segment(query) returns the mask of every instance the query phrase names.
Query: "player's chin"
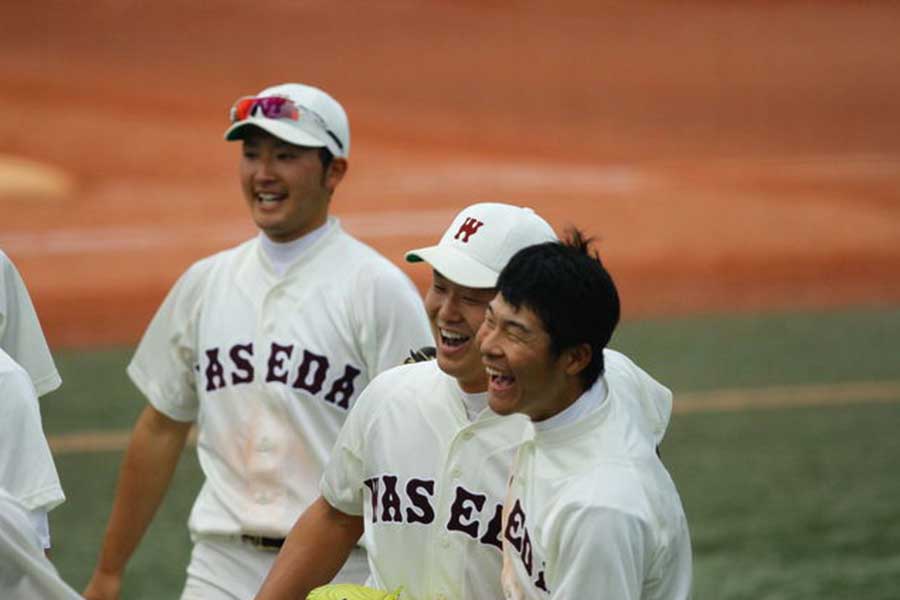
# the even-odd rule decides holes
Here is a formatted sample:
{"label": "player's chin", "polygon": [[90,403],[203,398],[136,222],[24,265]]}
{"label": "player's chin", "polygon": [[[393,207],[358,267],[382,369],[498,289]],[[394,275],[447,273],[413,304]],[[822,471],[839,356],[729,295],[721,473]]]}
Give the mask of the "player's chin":
{"label": "player's chin", "polygon": [[258,229],[265,233],[268,238],[276,242],[287,242],[297,238],[300,234],[296,232],[296,228],[282,218],[277,216],[269,215],[258,215],[254,214],[254,221]]}
{"label": "player's chin", "polygon": [[515,414],[518,404],[515,399],[506,394],[499,394],[489,388],[488,393],[488,405],[493,412],[499,415],[504,416]]}
{"label": "player's chin", "polygon": [[439,368],[445,373],[453,377],[458,379],[466,376],[468,372],[466,362],[463,357],[452,353],[448,353],[443,351],[440,345],[436,347],[436,358]]}

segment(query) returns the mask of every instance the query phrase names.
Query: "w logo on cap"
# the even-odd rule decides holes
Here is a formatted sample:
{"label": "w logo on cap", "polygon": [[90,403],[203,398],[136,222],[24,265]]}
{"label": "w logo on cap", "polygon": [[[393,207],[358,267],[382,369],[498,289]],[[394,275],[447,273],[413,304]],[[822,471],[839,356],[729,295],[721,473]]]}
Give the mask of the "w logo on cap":
{"label": "w logo on cap", "polygon": [[459,229],[453,239],[460,239],[460,236],[463,236],[461,240],[463,243],[467,243],[470,237],[475,234],[484,223],[472,217],[467,217]]}

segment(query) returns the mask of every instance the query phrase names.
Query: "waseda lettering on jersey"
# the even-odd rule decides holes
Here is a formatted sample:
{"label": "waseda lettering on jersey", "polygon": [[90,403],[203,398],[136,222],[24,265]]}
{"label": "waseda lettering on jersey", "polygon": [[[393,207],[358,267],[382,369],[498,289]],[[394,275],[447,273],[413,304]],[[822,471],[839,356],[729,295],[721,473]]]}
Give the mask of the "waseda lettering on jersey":
{"label": "waseda lettering on jersey", "polygon": [[462,224],[453,239],[458,239],[462,236],[461,242],[468,243],[470,237],[476,233],[477,233],[478,229],[484,225],[484,223],[472,217],[467,217]]}
{"label": "waseda lettering on jersey", "polygon": [[[509,542],[519,555],[528,575],[534,578],[534,557],[530,534],[526,526],[526,516],[517,498],[508,516],[506,527],[504,531],[504,538]],[[548,591],[545,581],[544,570],[539,571],[535,580],[535,586],[544,591]]]}
{"label": "waseda lettering on jersey", "polygon": [[[299,364],[292,368],[292,359],[295,355],[295,346],[272,342],[267,349],[264,372],[264,381],[280,383],[316,396],[326,390],[322,400],[347,410],[355,391],[354,383],[361,370],[349,364],[344,365],[343,372],[327,385],[331,362],[327,356],[303,348],[302,355],[298,350]],[[251,342],[235,345],[221,353],[219,348],[211,348],[204,351],[206,365],[203,370],[206,391],[213,392],[229,385],[235,386],[254,382],[258,375],[254,366],[254,346]]]}
{"label": "waseda lettering on jersey", "polygon": [[[427,525],[433,523],[436,517],[434,505],[435,481],[411,477],[404,486],[400,486],[398,476],[386,474],[363,481],[370,493],[372,510],[371,519],[372,523],[394,524],[418,524]],[[449,531],[458,532],[501,551],[502,545],[500,537],[502,518],[502,504],[494,503],[492,513],[486,511],[488,496],[468,490],[461,486],[456,486],[445,528]],[[485,526],[483,522],[489,514],[490,519]]]}

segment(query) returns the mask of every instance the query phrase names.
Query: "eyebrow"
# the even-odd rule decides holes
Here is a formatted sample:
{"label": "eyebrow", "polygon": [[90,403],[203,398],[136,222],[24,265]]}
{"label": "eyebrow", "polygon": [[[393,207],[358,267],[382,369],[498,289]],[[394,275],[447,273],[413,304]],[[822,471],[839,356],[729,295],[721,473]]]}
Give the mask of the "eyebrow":
{"label": "eyebrow", "polygon": [[[513,329],[519,332],[530,335],[533,333],[528,327],[519,321],[507,318],[503,318],[499,324],[504,329]],[[492,317],[496,318],[494,311],[489,302],[487,307],[487,311]]]}
{"label": "eyebrow", "polygon": [[512,320],[505,320],[502,325],[505,329],[514,329],[522,333],[530,335],[532,333],[531,329],[530,329],[520,322]]}

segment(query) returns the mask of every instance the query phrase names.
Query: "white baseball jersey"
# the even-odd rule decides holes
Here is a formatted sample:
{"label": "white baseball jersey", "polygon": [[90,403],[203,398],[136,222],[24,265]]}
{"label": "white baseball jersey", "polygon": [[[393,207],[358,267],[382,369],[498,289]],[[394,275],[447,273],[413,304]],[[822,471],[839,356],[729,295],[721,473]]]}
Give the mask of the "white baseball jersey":
{"label": "white baseball jersey", "polygon": [[62,581],[53,565],[49,562],[38,539],[30,525],[28,516],[24,506],[0,487],[0,598],[7,600],[74,600],[82,597]]}
{"label": "white baseball jersey", "polygon": [[489,600],[503,597],[499,579],[502,558],[500,532],[502,507],[511,461],[529,423],[523,416],[499,417],[486,407],[472,423],[466,417],[462,391],[454,378],[440,371],[435,360],[398,367],[380,375],[364,390],[341,432],[322,481],[322,495],[331,505],[345,513],[364,516],[364,538],[372,571],[370,585],[384,590],[403,586],[403,597],[412,600]]}
{"label": "white baseball jersey", "polygon": [[318,479],[343,422],[360,392],[378,372],[402,362],[411,349],[430,342],[431,336],[421,299],[409,279],[396,267],[372,249],[344,233],[336,219],[330,217],[326,232],[307,248],[281,278],[275,274],[257,238],[195,263],[174,286],[149,326],[127,371],[154,407],[175,420],[198,422],[198,456],[206,479],[191,512],[189,526],[192,534],[249,534],[284,538],[301,512],[318,496]]}
{"label": "white baseball jersey", "polygon": [[29,511],[47,512],[65,500],[55,465],[43,430],[36,391],[28,374],[4,351],[0,348],[0,487],[4,488]]}
{"label": "white baseball jersey", "polygon": [[572,423],[536,431],[533,439],[523,444],[517,455],[504,512],[504,590],[509,600],[553,599],[682,600],[690,597],[692,562],[688,527],[676,487],[654,451],[665,429],[671,409],[671,393],[621,354],[614,360],[607,360],[605,379],[608,391],[606,398],[585,398],[600,391],[596,385],[581,398],[598,402],[598,408]]}
{"label": "white baseball jersey", "polygon": [[20,275],[8,257],[0,250],[0,348],[4,349],[30,375],[39,397],[58,388],[62,382],[54,363],[34,308],[26,287]]}
{"label": "white baseball jersey", "polygon": [[[410,600],[472,600],[502,598],[500,542],[497,529],[514,451],[532,428],[525,416],[499,417],[486,408],[473,423],[467,419],[459,385],[433,361],[400,367],[380,375],[363,393],[344,426],[323,477],[322,495],[331,505],[348,514],[363,515],[372,576],[369,584],[386,590],[402,586]],[[660,398],[645,396],[642,409],[655,416],[652,427],[659,429],[660,415],[668,415],[671,405],[653,406]],[[606,363],[629,360],[617,352],[605,350]],[[619,369],[612,378],[621,378]]]}

